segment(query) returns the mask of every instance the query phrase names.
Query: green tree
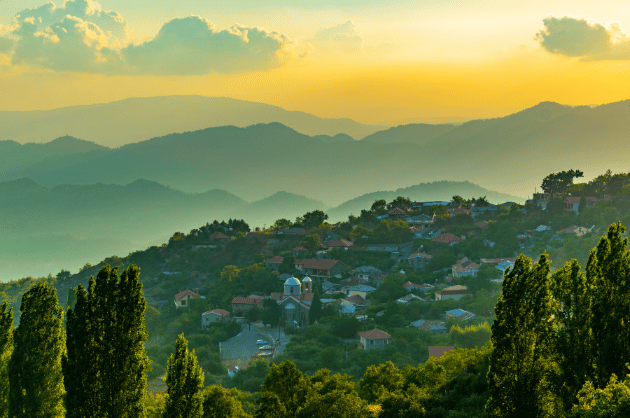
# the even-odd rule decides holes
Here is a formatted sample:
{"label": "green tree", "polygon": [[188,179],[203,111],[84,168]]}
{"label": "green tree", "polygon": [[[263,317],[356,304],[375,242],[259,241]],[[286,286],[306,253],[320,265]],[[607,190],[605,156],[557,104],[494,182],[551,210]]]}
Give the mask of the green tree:
{"label": "green tree", "polygon": [[468,205],[469,202],[466,199],[459,195],[454,195],[451,200],[451,203],[454,203],[459,205],[464,206]]}
{"label": "green tree", "polygon": [[306,235],[304,239],[301,241],[300,245],[301,245],[307,249],[310,253],[314,253],[318,250],[322,248],[322,242],[320,237],[316,234],[309,234],[311,235]]}
{"label": "green tree", "polygon": [[[286,411],[285,417],[295,417],[299,409],[305,404],[307,395],[310,389],[310,385],[309,378],[298,370],[293,362],[285,361],[278,365],[272,365],[268,373],[262,386],[261,397],[259,404],[259,409],[269,411],[271,406],[277,407],[277,403],[276,398]],[[259,413],[256,416],[267,416]],[[275,396],[268,396],[272,394]]]}
{"label": "green tree", "polygon": [[322,310],[322,304],[318,292],[315,292],[313,299],[311,303],[309,314],[309,320],[312,325],[313,323],[321,318]]}
{"label": "green tree", "polygon": [[283,218],[276,220],[272,226],[271,225],[270,229],[275,230],[283,230],[291,227],[293,224],[290,220]]}
{"label": "green tree", "polygon": [[12,308],[8,308],[8,304],[5,302],[0,305],[0,418],[6,418],[8,414],[9,386],[9,372],[8,367],[13,349],[13,312]]}
{"label": "green tree", "polygon": [[371,206],[370,210],[373,211],[378,212],[382,212],[386,211],[387,202],[385,200],[381,199],[379,200],[375,200],[375,201]]}
{"label": "green tree", "polygon": [[625,229],[619,222],[610,226],[606,235],[600,239],[596,249],[592,250],[587,264],[586,271],[587,282],[592,284],[593,288],[592,313],[592,325],[593,339],[595,343],[594,354],[596,375],[594,380],[596,387],[604,387],[612,375],[624,376],[627,371],[626,364],[630,363],[630,253],[627,249],[628,239],[623,237]]}
{"label": "green tree", "polygon": [[320,226],[328,219],[328,215],[323,212],[324,211],[318,210],[314,210],[316,211],[308,212],[303,215],[303,223],[304,227],[309,229],[312,228],[316,228]]}
{"label": "green tree", "polygon": [[490,358],[490,367],[488,373],[489,395],[486,410],[489,416],[500,418],[535,418],[547,416],[558,406],[553,387],[555,369],[554,312],[554,303],[551,297],[549,281],[550,262],[544,253],[533,267],[530,259],[521,254],[517,259],[513,269],[505,274],[502,293],[495,308],[495,318],[492,328],[493,351]]}
{"label": "green tree", "polygon": [[96,280],[91,277],[87,292],[80,285],[77,290],[77,302],[74,309],[68,309],[67,331],[68,335],[67,353],[64,359],[64,375],[67,380],[67,400],[68,417],[85,417],[90,416],[136,418],[145,417],[145,393],[149,363],[144,345],[147,340],[144,318],[146,303],[139,278],[139,268],[132,264],[118,276],[118,269],[106,265],[98,272]]}
{"label": "green tree", "polygon": [[277,302],[273,299],[265,299],[263,302],[263,306],[262,321],[264,325],[269,325],[275,327],[279,325],[280,318],[282,314],[281,309]]}
{"label": "green tree", "polygon": [[387,208],[387,209],[391,209],[397,207],[403,209],[409,209],[413,206],[411,201],[408,197],[406,198],[401,196],[397,196],[392,202],[388,203]]}
{"label": "green tree", "polygon": [[377,402],[383,399],[389,395],[402,389],[404,381],[402,372],[390,360],[385,363],[378,366],[371,365],[367,369],[363,377],[360,382],[360,391],[362,398],[371,403]]}
{"label": "green tree", "polygon": [[175,351],[169,358],[166,378],[167,392],[165,400],[165,411],[162,418],[202,418],[202,406],[204,401],[203,388],[204,376],[203,372],[198,364],[194,350],[191,352],[188,351],[188,343],[183,334],[180,334],[176,342]]}
{"label": "green tree", "polygon": [[262,311],[260,307],[256,306],[252,306],[245,314],[245,317],[249,326],[252,322],[256,322],[260,320],[262,316]]}
{"label": "green tree", "polygon": [[570,418],[625,418],[630,416],[630,376],[626,376],[625,381],[619,381],[614,373],[605,388],[600,389],[596,389],[589,380],[580,391],[577,397],[578,402],[571,411]]}
{"label": "green tree", "polygon": [[553,194],[562,194],[566,193],[573,184],[574,179],[577,178],[583,177],[583,172],[579,170],[572,170],[555,173],[550,174],[544,178],[541,187],[545,193]]}
{"label": "green tree", "polygon": [[30,418],[34,417],[49,418],[64,417],[63,401],[64,387],[61,365],[61,357],[64,350],[64,335],[62,327],[63,310],[58,304],[56,289],[44,283],[33,287],[22,296],[20,323],[14,333],[14,350],[9,363],[9,417],[14,418]]}
{"label": "green tree", "polygon": [[244,418],[247,416],[243,409],[242,405],[238,398],[230,390],[225,388],[220,385],[213,385],[206,388],[203,393],[203,418],[223,418],[227,417],[232,418]]}

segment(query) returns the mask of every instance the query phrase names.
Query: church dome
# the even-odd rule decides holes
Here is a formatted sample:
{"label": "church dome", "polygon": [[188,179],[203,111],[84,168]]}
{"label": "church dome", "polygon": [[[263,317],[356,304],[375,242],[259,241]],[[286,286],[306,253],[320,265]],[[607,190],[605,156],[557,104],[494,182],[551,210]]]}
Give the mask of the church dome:
{"label": "church dome", "polygon": [[284,284],[286,286],[296,286],[294,285],[300,286],[300,281],[294,277],[291,277],[287,279]]}
{"label": "church dome", "polygon": [[303,282],[312,282],[312,280],[307,276],[303,278],[302,281]]}

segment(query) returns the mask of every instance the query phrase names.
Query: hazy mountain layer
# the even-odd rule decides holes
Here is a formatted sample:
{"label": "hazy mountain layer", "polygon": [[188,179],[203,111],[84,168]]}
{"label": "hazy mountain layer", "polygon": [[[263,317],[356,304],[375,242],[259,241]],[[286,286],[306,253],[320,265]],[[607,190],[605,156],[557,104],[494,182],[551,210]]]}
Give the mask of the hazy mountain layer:
{"label": "hazy mountain layer", "polygon": [[425,144],[435,140],[455,128],[457,125],[445,124],[439,124],[435,125],[429,124],[409,124],[402,125],[377,132],[364,138],[363,141],[368,141],[382,143],[395,143],[406,142],[418,144]]}
{"label": "hazy mountain layer", "polygon": [[175,231],[187,232],[214,220],[245,219],[252,227],[271,223],[281,217],[292,219],[314,209],[326,209],[323,203],[290,193],[279,193],[257,202],[249,203],[220,189],[198,194],[187,194],[147,180],[138,180],[125,186],[104,184],[84,185],[62,185],[49,188],[43,187],[28,178],[0,183],[0,258],[3,267],[0,273],[0,280],[31,275],[37,276],[56,273],[63,268],[75,271],[87,261],[96,261],[113,254],[124,256],[130,252],[166,242]]}
{"label": "hazy mountain layer", "polygon": [[345,202],[338,206],[327,211],[331,222],[346,220],[351,213],[358,217],[362,209],[369,209],[376,200],[383,199],[389,202],[399,196],[410,198],[413,201],[422,201],[439,200],[450,201],[454,195],[459,195],[467,199],[474,197],[477,198],[485,196],[489,202],[497,204],[509,201],[513,201],[522,203],[522,199],[518,197],[489,190],[469,182],[437,181],[437,182],[420,184],[410,187],[398,189],[394,191],[380,191],[366,194]]}
{"label": "hazy mountain layer", "polygon": [[231,125],[243,127],[253,124],[279,122],[307,135],[325,135],[332,136],[342,133],[360,139],[385,127],[365,125],[349,119],[332,119],[320,118],[300,111],[288,111],[276,106],[221,97],[187,96],[169,96],[165,97],[134,98],[103,104],[69,107],[44,111],[0,111],[0,139],[11,140],[21,143],[32,142],[38,143],[45,142],[64,135],[70,135],[110,147],[115,147],[177,132],[193,131],[210,127]]}

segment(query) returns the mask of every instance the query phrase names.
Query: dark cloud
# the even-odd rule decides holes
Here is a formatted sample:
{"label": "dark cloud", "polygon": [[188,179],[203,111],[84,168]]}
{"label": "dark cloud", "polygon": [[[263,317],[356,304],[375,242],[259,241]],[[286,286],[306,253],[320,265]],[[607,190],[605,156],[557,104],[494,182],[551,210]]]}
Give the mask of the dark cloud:
{"label": "dark cloud", "polygon": [[154,39],[139,45],[129,44],[127,22],[116,12],[103,10],[99,4],[91,0],[68,0],[58,9],[53,3],[20,12],[15,18],[0,47],[9,51],[14,50],[11,60],[12,64],[52,70],[112,74],[186,75],[212,73],[236,73],[280,67],[291,55],[289,49],[290,41],[282,35],[257,28],[238,26],[219,31],[208,21],[198,16],[174,19],[164,25]]}
{"label": "dark cloud", "polygon": [[608,28],[598,23],[591,24],[585,19],[579,19],[568,17],[557,18],[549,17],[543,20],[545,29],[537,33],[535,38],[545,50],[551,53],[574,57],[580,57],[584,60],[597,60],[630,59],[630,41],[617,25],[612,25]]}
{"label": "dark cloud", "polygon": [[326,52],[341,52],[352,53],[360,51],[362,46],[362,39],[356,30],[355,25],[350,21],[336,26],[319,30],[315,35],[313,39],[308,40],[317,48]]}
{"label": "dark cloud", "polygon": [[186,18],[172,20],[165,24],[154,39],[137,46],[129,46],[121,51],[122,57],[133,71],[154,74],[203,74],[212,72],[225,73],[233,73],[257,70],[266,70],[281,66],[287,57],[286,47],[289,43],[288,39],[282,35],[257,28],[249,28],[241,26],[236,26],[218,32],[209,21],[196,16],[191,16]]}

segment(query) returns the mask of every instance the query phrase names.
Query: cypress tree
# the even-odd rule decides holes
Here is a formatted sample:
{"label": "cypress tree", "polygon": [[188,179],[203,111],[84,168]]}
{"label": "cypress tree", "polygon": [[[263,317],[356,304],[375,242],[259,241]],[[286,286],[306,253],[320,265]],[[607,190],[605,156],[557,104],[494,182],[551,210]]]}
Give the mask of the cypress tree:
{"label": "cypress tree", "polygon": [[175,353],[169,356],[166,380],[167,388],[167,393],[165,403],[165,411],[162,418],[202,418],[202,408],[204,397],[202,392],[203,388],[204,375],[202,369],[198,364],[194,351],[188,353],[188,343],[183,334],[180,334],[177,340]]}
{"label": "cypress tree", "polygon": [[0,418],[6,418],[8,414],[9,384],[9,374],[8,365],[13,349],[13,312],[12,308],[7,309],[8,307],[6,302],[0,305]]}
{"label": "cypress tree", "polygon": [[627,374],[626,364],[630,362],[630,253],[627,249],[628,239],[622,236],[626,228],[619,223],[609,226],[607,235],[601,238],[596,248],[591,252],[586,269],[587,280],[593,284],[592,317],[592,330],[594,343],[595,377],[594,382],[597,388],[604,388],[612,375],[623,376]]}
{"label": "cypress tree", "polygon": [[45,284],[40,284],[33,287],[23,295],[20,310],[21,314],[20,323],[14,332],[14,349],[9,365],[10,394],[9,399],[9,418],[55,418],[64,416],[63,400],[64,390],[63,376],[61,368],[61,358],[64,348],[64,334],[62,329],[63,311],[58,304],[56,289]]}
{"label": "cypress tree", "polygon": [[309,315],[309,319],[311,324],[318,320],[321,316],[322,308],[322,304],[319,295],[318,291],[316,291],[314,295],[313,299],[311,303]]}
{"label": "cypress tree", "polygon": [[107,265],[100,270],[95,280],[91,277],[87,292],[82,288],[77,289],[77,304],[68,313],[68,349],[64,364],[64,372],[68,380],[68,394],[66,403],[69,417],[140,418],[146,416],[145,407],[146,374],[149,364],[144,345],[147,340],[147,334],[144,324],[144,315],[146,303],[139,280],[139,268],[132,264],[118,277],[118,270]]}
{"label": "cypress tree", "polygon": [[512,418],[536,418],[550,415],[557,407],[552,385],[555,362],[554,319],[554,307],[549,288],[549,278],[550,264],[545,254],[541,255],[539,262],[532,266],[530,259],[521,254],[517,259],[513,269],[505,274],[502,293],[495,308],[495,319],[492,328],[493,351],[490,358],[490,367],[488,373],[489,397],[485,410],[490,417]]}

